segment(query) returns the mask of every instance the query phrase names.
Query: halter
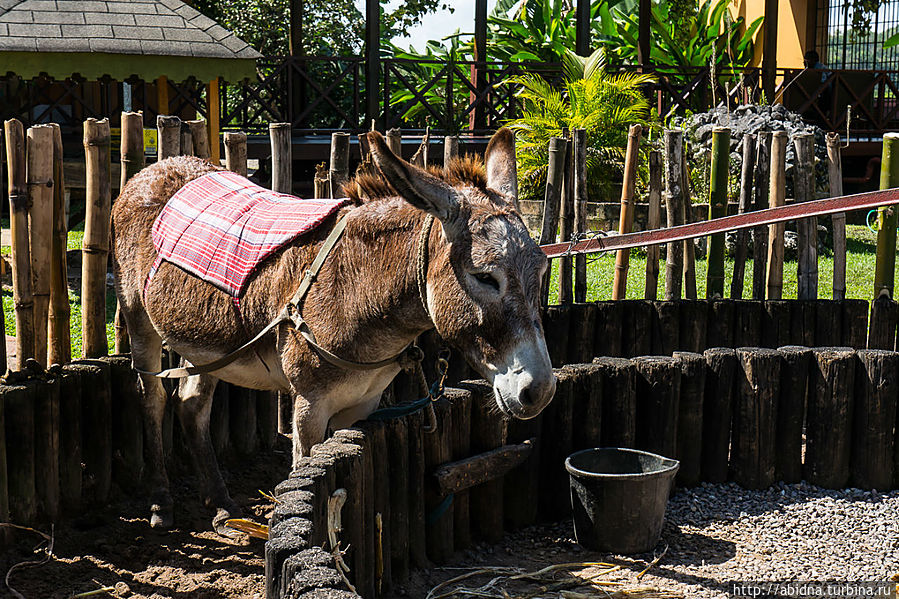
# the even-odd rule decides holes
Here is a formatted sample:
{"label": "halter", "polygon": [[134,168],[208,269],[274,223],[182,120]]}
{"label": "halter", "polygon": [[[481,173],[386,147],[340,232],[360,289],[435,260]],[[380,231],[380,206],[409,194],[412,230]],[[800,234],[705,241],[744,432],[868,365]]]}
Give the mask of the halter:
{"label": "halter", "polygon": [[[300,305],[317,277],[326,259],[342,235],[347,223],[348,214],[336,224],[326,239],[313,262],[306,271],[295,293],[278,315],[264,328],[251,339],[236,349],[219,359],[204,365],[173,368],[157,372],[147,371],[135,368],[137,372],[154,376],[158,378],[180,378],[213,372],[230,364],[282,322],[291,322],[312,348],[326,361],[335,366],[348,370],[375,370],[398,362],[405,365],[414,362],[420,362],[424,356],[422,350],[413,343],[394,356],[375,362],[355,362],[341,358],[320,345],[306,322],[302,317]],[[434,218],[429,214],[424,221],[418,244],[417,284],[421,303],[430,319],[426,300],[427,294],[426,282],[428,257],[428,237]]]}

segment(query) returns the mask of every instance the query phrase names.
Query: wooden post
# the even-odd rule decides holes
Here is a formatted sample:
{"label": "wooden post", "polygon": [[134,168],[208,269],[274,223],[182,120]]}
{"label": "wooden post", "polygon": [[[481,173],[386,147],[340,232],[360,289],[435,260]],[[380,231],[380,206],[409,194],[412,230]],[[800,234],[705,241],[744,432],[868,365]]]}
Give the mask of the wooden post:
{"label": "wooden post", "polygon": [[[686,299],[694,300],[698,298],[696,277],[695,240],[689,239],[683,241],[683,292]],[[694,211],[685,145],[684,144],[681,162],[681,185],[684,199],[680,206],[681,216],[680,221],[684,224],[691,223],[696,220]]]}
{"label": "wooden post", "polygon": [[777,348],[792,344],[791,333],[791,302],[784,300],[769,300],[764,302],[764,311],[762,329],[762,347]]}
{"label": "wooden post", "polygon": [[375,121],[381,118],[380,101],[382,92],[380,78],[380,33],[381,6],[379,0],[365,0],[365,39],[364,50],[366,59],[365,63],[366,99],[366,115],[368,120]]}
{"label": "wooden post", "polygon": [[[846,293],[846,213],[831,214],[834,262],[833,269],[833,300],[844,300]],[[826,138],[828,158],[828,173],[831,197],[838,197],[843,195],[843,188],[841,158],[841,149],[840,134],[831,131]]]}
{"label": "wooden post", "polygon": [[566,367],[574,372],[572,391],[572,447],[573,451],[601,446],[602,418],[602,368],[589,363],[573,364]]}
{"label": "wooden post", "polygon": [[[123,112],[121,116],[121,155],[120,159],[121,169],[120,190],[124,188],[128,180],[145,167],[145,160],[143,130],[143,118],[140,112]],[[129,353],[130,349],[130,342],[125,321],[117,304],[115,316],[115,354]]]}
{"label": "wooden post", "polygon": [[679,304],[679,313],[680,327],[678,336],[680,349],[701,354],[708,346],[707,342],[708,334],[708,303],[703,300],[682,300]]}
{"label": "wooden post", "polygon": [[394,418],[387,421],[387,447],[390,479],[389,483],[391,507],[390,532],[392,541],[390,555],[392,572],[396,580],[404,580],[409,574],[409,480],[408,476],[409,458],[408,432],[406,418]]}
{"label": "wooden post", "polygon": [[841,328],[842,332],[840,345],[854,348],[855,349],[865,349],[867,336],[868,322],[868,302],[864,300],[849,299],[841,301],[842,307],[842,315]]}
{"label": "wooden post", "polygon": [[740,366],[737,371],[738,392],[734,407],[731,453],[731,478],[738,484],[749,489],[763,489],[775,483],[775,454],[776,412],[781,363],[781,356],[776,350],[755,348],[740,348],[736,350]]}
{"label": "wooden post", "polygon": [[[682,203],[685,201],[681,175],[682,168],[681,163],[683,155],[683,130],[666,130],[664,135],[666,159],[666,180],[665,199],[667,218],[667,226],[671,227],[683,224],[682,217]],[[666,260],[666,300],[681,299],[683,279],[683,258],[684,242],[670,242],[667,247]]]}
{"label": "wooden post", "polygon": [[593,346],[596,354],[602,356],[619,357],[623,356],[622,345],[623,341],[622,328],[622,316],[624,305],[620,302],[605,301],[596,303],[595,330]]}
{"label": "wooden post", "polygon": [[[0,390],[0,473],[3,473],[0,477],[0,518],[2,522],[9,522],[9,494],[7,472],[8,474],[7,446],[5,428],[5,402],[4,393]],[[9,544],[12,539],[12,533],[8,530],[4,530],[0,535],[0,547],[4,548]]]}
{"label": "wooden post", "polygon": [[11,246],[12,271],[16,317],[16,370],[23,370],[26,359],[34,357],[35,340],[34,317],[34,308],[28,224],[28,192],[26,184],[26,158],[24,128],[19,120],[13,119],[5,122],[5,132],[8,180],[8,195],[10,203]]}
{"label": "wooden post", "polygon": [[397,157],[402,158],[402,131],[398,128],[391,128],[386,133],[386,142],[388,147]]}
{"label": "wooden post", "polygon": [[[649,153],[649,183],[648,206],[648,229],[657,229],[661,227],[661,201],[662,175],[661,152],[654,150]],[[646,281],[644,295],[646,300],[657,300],[659,270],[660,246],[657,244],[647,247],[646,266]]]}
{"label": "wooden post", "polygon": [[[70,308],[68,290],[66,253],[67,247],[67,226],[66,219],[62,137],[59,125],[53,123],[53,142],[53,226],[51,248],[51,254],[48,363],[64,364],[71,360]],[[2,356],[5,361],[5,348]]]}
{"label": "wooden post", "polygon": [[[751,210],[753,181],[753,174],[755,170],[756,144],[756,136],[752,134],[745,134],[742,141],[743,147],[740,192],[738,212],[742,214]],[[744,229],[737,232],[737,238],[733,274],[730,293],[731,299],[741,299],[743,294],[745,265],[748,251],[748,231]]]}
{"label": "wooden post", "polygon": [[871,309],[870,324],[868,332],[867,349],[873,349],[894,350],[896,344],[897,324],[899,320],[899,305],[884,293],[871,303]]}
{"label": "wooden post", "polygon": [[652,339],[653,303],[645,300],[625,300],[622,327],[622,347],[624,355],[628,357],[649,355],[651,353]]}
{"label": "wooden post", "polygon": [[897,414],[897,396],[899,392],[899,353],[876,350],[858,351],[859,363],[856,367],[856,383],[853,412],[852,444],[850,470],[850,485],[862,489],[888,489],[893,487],[895,438],[892,430]]}
{"label": "wooden post", "polygon": [[[767,280],[767,299],[782,300],[784,247],[784,223],[778,223],[770,226],[769,233]],[[777,131],[772,134],[769,197],[769,207],[783,206],[785,202],[785,159],[788,137],[786,131]]]}
{"label": "wooden post", "polygon": [[426,423],[423,411],[418,411],[407,416],[408,447],[409,465],[408,471],[409,511],[409,539],[408,546],[410,559],[413,566],[419,568],[426,568],[431,566],[427,556],[426,521],[425,499],[423,491],[425,484],[425,472],[424,427]]}
{"label": "wooden post", "polygon": [[487,23],[488,17],[487,0],[474,0],[474,25],[473,56],[474,62],[471,66],[471,74],[470,81],[474,88],[469,95],[469,102],[475,107],[469,114],[469,128],[473,131],[482,130],[487,126],[486,119],[487,112],[485,102],[479,101],[479,97],[486,92],[487,86]]}
{"label": "wooden post", "polygon": [[[587,137],[585,129],[574,129],[572,133],[572,146],[574,177],[574,233],[579,236],[588,231],[587,216],[587,205],[588,201],[587,186],[587,165],[586,161],[587,149]],[[583,253],[574,257],[574,300],[579,303],[586,302],[587,292],[587,257]],[[585,0],[581,0],[581,4],[585,4]]]}
{"label": "wooden post", "polygon": [[331,192],[333,197],[343,197],[343,185],[349,180],[349,157],[350,135],[345,132],[332,132],[331,143],[330,160],[329,179]]}
{"label": "wooden post", "polygon": [[[556,371],[557,387],[553,400],[542,413],[542,421],[541,438],[548,441],[542,445],[540,455],[541,465],[540,469],[541,479],[539,502],[539,510],[542,518],[561,518],[570,514],[571,506],[569,498],[565,493],[557,493],[558,489],[565,489],[565,485],[568,481],[568,474],[564,466],[565,459],[573,452],[573,387],[577,373],[575,369],[563,368]],[[495,414],[495,409],[490,411]]]}
{"label": "wooden post", "polygon": [[206,160],[210,160],[211,156],[209,141],[209,135],[207,129],[207,124],[205,120],[200,119],[198,120],[192,120],[187,122],[188,129],[192,140],[193,155]]}
{"label": "wooden post", "polygon": [[713,348],[705,350],[704,357],[706,364],[705,396],[703,403],[701,475],[703,482],[722,483],[728,479],[728,458],[735,387],[734,380],[737,365],[736,352],[729,348]]}
{"label": "wooden post", "polygon": [[813,354],[812,350],[803,346],[783,346],[777,349],[783,357],[780,381],[780,391],[777,402],[775,456],[775,476],[777,480],[789,483],[799,482],[802,477],[802,459],[803,429],[808,391],[809,368]]}
{"label": "wooden post", "polygon": [[581,56],[589,56],[591,44],[591,2],[588,0],[577,0],[576,5],[576,53]]}
{"label": "wooden post", "polygon": [[854,350],[846,348],[816,348],[815,359],[812,364],[806,423],[805,479],[812,484],[831,489],[842,489],[849,483],[850,470],[850,441],[852,426],[853,391],[857,358]]}
{"label": "wooden post", "polygon": [[[817,253],[817,217],[810,217],[797,220],[799,258],[798,263],[798,300],[812,300],[817,299],[818,276]],[[794,189],[795,199],[797,203],[815,200],[814,145],[814,135],[810,133],[796,135],[794,142],[797,160],[794,169]]]}
{"label": "wooden post", "polygon": [[37,125],[27,129],[27,181],[29,204],[29,245],[31,253],[31,267],[33,283],[34,323],[34,346],[33,355],[42,366],[47,367],[48,337],[48,316],[50,297],[50,270],[53,222],[53,128],[48,125]]}
{"label": "wooden post", "polygon": [[35,482],[35,425],[34,421],[35,397],[35,385],[33,381],[22,385],[11,385],[0,388],[0,399],[4,404],[5,430],[7,458],[7,481],[10,500],[9,510],[12,521],[21,525],[32,524],[37,512],[37,506]]}
{"label": "wooden post", "polygon": [[444,136],[444,159],[443,163],[445,168],[448,166],[452,159],[459,155],[459,136]]}
{"label": "wooden post", "polygon": [[[752,205],[752,210],[760,210],[768,207],[769,178],[772,136],[770,132],[763,131],[758,134],[753,188]],[[753,268],[752,299],[759,300],[765,300],[767,257],[769,238],[769,230],[766,225],[752,228],[753,246]]]}
{"label": "wooden post", "polygon": [[638,62],[643,72],[647,72],[651,64],[651,40],[652,0],[639,0],[638,5]]}
{"label": "wooden post", "polygon": [[209,149],[209,154],[208,158],[213,164],[217,166],[221,164],[220,134],[221,104],[219,89],[219,78],[215,78],[209,82],[207,86],[208,124],[208,131],[207,146]]}
{"label": "wooden post", "polygon": [[[874,298],[878,297],[884,293],[892,298],[894,285],[896,244],[897,212],[899,205],[878,208],[878,217],[877,249],[874,280]],[[883,141],[880,182],[880,189],[899,187],[899,133],[885,133]]]}
{"label": "wooden post", "polygon": [[329,176],[326,164],[323,162],[316,165],[313,180],[313,198],[318,199],[331,197],[330,183]]}
{"label": "wooden post", "polygon": [[815,308],[815,319],[814,340],[815,346],[837,346],[841,345],[842,320],[842,307],[841,302],[825,299],[821,299],[814,302]]}
{"label": "wooden post", "polygon": [[104,504],[110,492],[112,469],[112,402],[110,379],[111,371],[108,363],[101,360],[85,360],[72,364],[81,381],[82,433],[83,444],[84,482],[83,491],[86,501],[90,504]]}
{"label": "wooden post", "polygon": [[778,16],[779,4],[778,0],[764,0],[764,12],[765,18],[763,26],[762,81],[763,91],[768,102],[774,104],[775,100],[775,92],[777,57],[778,27]]}
{"label": "wooden post", "polygon": [[247,138],[246,133],[240,132],[226,132],[224,135],[226,169],[245,177],[247,176]]}
{"label": "wooden post", "polygon": [[291,123],[270,123],[269,128],[272,157],[272,190],[280,193],[291,194],[292,188]]}
{"label": "wooden post", "polygon": [[[452,416],[453,428],[451,435],[452,460],[462,460],[471,456],[471,406],[473,402],[473,393],[462,393],[452,396]],[[470,491],[466,489],[454,493],[454,517],[453,526],[455,551],[462,551],[468,549],[471,545],[470,506]]]}
{"label": "wooden post", "polygon": [[686,352],[674,352],[673,356],[679,363],[681,371],[681,385],[678,403],[676,459],[681,462],[677,475],[679,483],[685,486],[693,486],[699,483],[701,477],[704,401],[706,374],[706,362],[701,354]]}
{"label": "wooden post", "polygon": [[[728,194],[727,190],[728,182],[730,147],[730,129],[722,127],[714,127],[712,135],[711,168],[710,185],[709,219],[719,218],[727,215]],[[725,233],[719,233],[709,236],[707,283],[706,298],[724,297],[724,257]]]}
{"label": "wooden post", "polygon": [[143,417],[142,400],[138,376],[132,367],[130,358],[126,356],[109,357],[111,389],[114,396],[112,404],[112,415],[113,479],[128,492],[135,492],[139,489],[144,467],[143,452]]}
{"label": "wooden post", "polygon": [[734,347],[734,336],[733,332],[735,317],[735,301],[728,299],[710,300],[708,315],[707,342],[709,347]]}
{"label": "wooden post", "polygon": [[600,370],[602,409],[601,423],[602,427],[601,434],[602,445],[609,447],[621,447],[634,448],[636,439],[637,398],[636,393],[636,370],[632,360],[612,357],[595,358],[594,363]]}
{"label": "wooden post", "polygon": [[[544,199],[543,216],[541,231],[539,241],[541,245],[555,241],[558,228],[564,170],[568,148],[568,142],[565,138],[554,137],[549,139],[548,150],[548,163],[547,180]],[[543,285],[542,302],[545,306],[548,297],[550,270],[548,269]]]}
{"label": "wooden post", "polygon": [[[571,239],[573,232],[574,211],[573,152],[573,146],[567,127],[562,134],[568,139],[568,151],[566,155],[563,171],[562,194],[561,198],[559,236],[561,241],[567,241]],[[564,255],[559,261],[559,305],[570,305],[573,299],[572,288],[572,258]]]}
{"label": "wooden post", "polygon": [[187,126],[187,122],[182,122],[180,141],[180,155],[186,156],[190,156],[194,155],[192,134]]}
{"label": "wooden post", "polygon": [[256,391],[242,387],[232,386],[229,395],[229,420],[230,428],[229,435],[232,446],[239,455],[244,456],[252,455],[256,450],[258,440],[256,426]]}
{"label": "wooden post", "polygon": [[157,161],[158,161],[181,154],[181,120],[176,116],[167,116],[160,114],[157,118]]}
{"label": "wooden post", "polygon": [[163,75],[157,78],[155,82],[156,83],[157,101],[157,115],[167,115],[169,110],[169,92],[168,87],[169,85],[167,77]]}
{"label": "wooden post", "polygon": [[645,356],[633,359],[637,374],[637,413],[636,448],[668,457],[675,457],[677,453],[677,431],[681,378],[680,362],[673,357]]}
{"label": "wooden post", "polygon": [[[619,224],[619,234],[629,233],[633,228],[634,197],[637,165],[639,157],[639,143],[642,130],[641,125],[631,125],[629,129],[624,169]],[[629,266],[629,258],[630,250],[618,250],[616,260],[612,293],[612,300],[620,300],[626,298],[627,277]]]}
{"label": "wooden post", "polygon": [[682,300],[673,300],[669,301],[653,301],[654,309],[652,316],[653,320],[651,327],[651,355],[670,355],[681,346],[679,338],[680,328],[680,307]]}
{"label": "wooden post", "polygon": [[108,354],[108,344],[106,336],[106,279],[109,244],[110,214],[110,136],[108,120],[87,119],[84,123],[84,144],[86,160],[86,202],[85,231],[82,247],[82,336],[83,356],[89,358]]}
{"label": "wooden post", "polygon": [[64,365],[60,377],[60,469],[60,495],[63,511],[67,513],[79,513],[81,507],[82,485],[82,428],[81,387],[80,374],[76,365]]}
{"label": "wooden post", "polygon": [[[427,556],[436,564],[446,564],[452,556],[454,548],[453,521],[454,517],[451,499],[440,494],[434,481],[428,478],[424,486],[426,522]],[[430,474],[436,468],[452,459],[450,435],[452,428],[452,412],[450,402],[446,397],[433,403],[438,425],[436,430],[424,436],[424,451],[426,475]],[[477,506],[477,496],[472,489],[472,503]],[[497,502],[502,507],[501,493]]]}
{"label": "wooden post", "polygon": [[60,465],[59,440],[60,415],[59,414],[60,388],[58,379],[51,379],[47,381],[34,381],[36,388],[34,396],[35,472],[35,487],[38,505],[39,518],[56,523],[60,510],[59,463]]}

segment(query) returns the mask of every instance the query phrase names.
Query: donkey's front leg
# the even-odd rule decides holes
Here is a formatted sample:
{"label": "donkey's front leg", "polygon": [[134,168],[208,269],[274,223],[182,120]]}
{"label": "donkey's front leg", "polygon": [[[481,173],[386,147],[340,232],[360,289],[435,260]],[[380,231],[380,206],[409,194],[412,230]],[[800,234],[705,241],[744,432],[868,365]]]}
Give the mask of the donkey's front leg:
{"label": "donkey's front leg", "polygon": [[296,395],[294,399],[292,436],[293,440],[293,470],[296,470],[302,457],[309,456],[312,446],[323,441],[327,431],[328,423],[331,417],[331,411],[324,398],[307,397]]}
{"label": "donkey's front leg", "polygon": [[210,375],[195,375],[180,380],[179,387],[178,413],[201,486],[201,490],[205,504],[217,510],[212,522],[215,531],[224,536],[233,536],[237,532],[225,526],[225,521],[240,516],[240,509],[230,496],[220,473],[209,430],[209,424],[213,395],[218,379]]}

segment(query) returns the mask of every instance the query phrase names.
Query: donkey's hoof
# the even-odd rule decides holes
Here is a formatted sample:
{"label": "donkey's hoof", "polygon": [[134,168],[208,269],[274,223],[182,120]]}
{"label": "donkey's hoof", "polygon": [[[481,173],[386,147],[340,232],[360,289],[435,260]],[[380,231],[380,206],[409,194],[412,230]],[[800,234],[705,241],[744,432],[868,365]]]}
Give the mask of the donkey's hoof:
{"label": "donkey's hoof", "polygon": [[241,532],[231,528],[226,525],[227,521],[234,518],[240,518],[241,514],[241,510],[236,506],[228,508],[218,508],[215,516],[212,521],[212,526],[216,533],[224,537],[235,538],[242,536]]}
{"label": "donkey's hoof", "polygon": [[152,505],[151,508],[150,527],[154,528],[167,529],[172,528],[174,522],[173,513],[173,509],[171,505],[168,506]]}

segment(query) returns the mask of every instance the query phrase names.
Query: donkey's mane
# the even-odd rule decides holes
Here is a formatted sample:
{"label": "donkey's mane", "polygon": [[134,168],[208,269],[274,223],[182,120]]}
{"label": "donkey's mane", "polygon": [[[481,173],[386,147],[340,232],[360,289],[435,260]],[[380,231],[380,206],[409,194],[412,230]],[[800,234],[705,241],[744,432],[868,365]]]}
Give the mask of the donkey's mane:
{"label": "donkey's mane", "polygon": [[[486,192],[487,186],[486,171],[482,160],[472,155],[466,155],[461,157],[455,157],[446,168],[429,166],[427,170],[431,174],[455,187],[470,186]],[[399,196],[397,192],[374,168],[370,171],[360,173],[343,185],[343,192],[357,205],[395,197]]]}

